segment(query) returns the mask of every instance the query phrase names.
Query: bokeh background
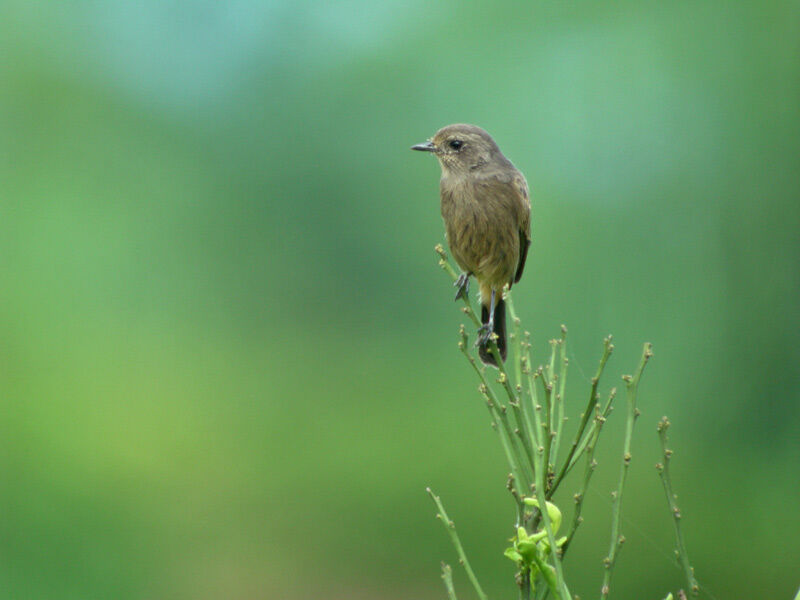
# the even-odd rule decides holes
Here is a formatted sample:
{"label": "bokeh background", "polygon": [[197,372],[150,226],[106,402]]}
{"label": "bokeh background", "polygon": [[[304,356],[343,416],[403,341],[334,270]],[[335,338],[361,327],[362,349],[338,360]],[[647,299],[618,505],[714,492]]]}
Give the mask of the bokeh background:
{"label": "bokeh background", "polygon": [[[429,484],[441,495],[491,598],[516,598],[512,564],[502,556],[513,521],[502,452],[456,343],[461,316],[431,248],[442,240],[436,160],[408,149],[450,122],[475,122],[488,130],[530,181],[534,205],[534,240],[525,276],[514,292],[518,310],[540,360],[562,322],[570,329],[568,403],[575,423],[606,334],[616,336],[604,392],[635,366],[644,340],[654,342],[655,356],[645,376],[622,530],[627,538],[613,582],[617,598],[662,598],[683,583],[672,559],[672,526],[654,464],[659,458],[655,425],[663,413],[672,418],[673,468],[690,553],[706,598],[792,598],[797,588],[800,395],[800,13],[796,2],[481,2],[251,1],[37,2],[5,0],[0,7],[0,440],[0,597],[26,599],[444,598],[438,562],[456,557],[424,491]],[[610,419],[583,525],[565,566],[573,591],[588,599],[598,592],[609,535],[610,495],[618,472],[622,410]],[[569,510],[574,478],[557,501]],[[463,573],[456,569],[457,589],[470,598]]]}

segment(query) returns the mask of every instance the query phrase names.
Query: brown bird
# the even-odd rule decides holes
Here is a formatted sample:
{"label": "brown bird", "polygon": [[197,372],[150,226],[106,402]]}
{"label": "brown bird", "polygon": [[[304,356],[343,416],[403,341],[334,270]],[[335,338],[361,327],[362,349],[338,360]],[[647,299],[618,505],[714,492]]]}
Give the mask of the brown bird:
{"label": "brown bird", "polygon": [[440,184],[441,210],[451,253],[463,271],[456,282],[456,300],[467,296],[470,276],[475,276],[480,289],[482,325],[477,343],[481,360],[486,364],[498,366],[488,347],[492,332],[497,335],[497,345],[503,361],[507,354],[505,304],[502,296],[504,285],[511,286],[521,279],[531,239],[530,200],[526,179],[503,154],[489,134],[477,126],[465,124],[453,124],[440,129],[428,142],[412,146],[413,150],[432,152],[437,157],[442,169]]}

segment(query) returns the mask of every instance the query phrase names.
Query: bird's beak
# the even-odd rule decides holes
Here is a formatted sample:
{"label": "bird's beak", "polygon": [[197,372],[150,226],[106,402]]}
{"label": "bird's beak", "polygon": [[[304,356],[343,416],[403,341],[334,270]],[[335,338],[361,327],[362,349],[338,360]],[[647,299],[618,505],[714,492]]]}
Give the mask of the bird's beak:
{"label": "bird's beak", "polygon": [[432,152],[436,152],[436,147],[431,141],[427,141],[427,142],[420,144],[415,145],[411,147],[412,150]]}

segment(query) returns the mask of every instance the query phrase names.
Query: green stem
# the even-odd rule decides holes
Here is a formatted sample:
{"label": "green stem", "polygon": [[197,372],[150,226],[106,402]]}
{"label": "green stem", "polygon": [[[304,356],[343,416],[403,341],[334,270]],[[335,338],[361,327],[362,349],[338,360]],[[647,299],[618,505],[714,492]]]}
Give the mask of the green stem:
{"label": "green stem", "polygon": [[556,428],[553,443],[553,449],[551,453],[551,462],[555,465],[557,461],[562,432],[565,424],[564,414],[565,398],[565,390],[568,364],[568,360],[566,356],[566,337],[567,331],[566,326],[561,324],[561,338],[558,344],[560,348],[559,355],[560,372],[558,376],[558,391],[555,397]]}
{"label": "green stem", "polygon": [[567,379],[567,367],[569,363],[567,356],[567,329],[565,325],[561,325],[561,339],[556,341],[556,347],[558,350],[558,358],[559,370],[558,375],[554,375],[554,383],[558,384],[553,394],[553,448],[550,454],[550,462],[553,463],[553,470],[555,470],[555,465],[558,461],[558,451],[561,444],[561,435],[564,429],[564,392],[566,391]]}
{"label": "green stem", "polygon": [[[531,420],[531,411],[534,410],[534,402],[527,402],[525,398],[524,389],[521,382],[516,386],[519,393],[519,399],[518,403],[522,420],[518,421],[518,425],[523,428],[531,450],[531,469],[535,469],[535,449],[539,447],[538,432]],[[530,346],[528,342],[529,337],[529,333],[525,332],[525,341],[519,340],[519,345],[518,349],[519,353],[520,377],[524,375],[527,379],[530,374],[529,365],[529,356],[526,356],[527,350]],[[530,477],[533,479],[533,472]],[[518,330],[515,334],[519,335]]]}
{"label": "green stem", "polygon": [[[588,429],[571,462],[568,472],[569,472],[585,450],[588,442],[589,437],[593,434],[597,426],[597,422],[592,422]],[[604,409],[603,414],[607,416],[606,412],[613,410],[611,403],[616,395],[616,388],[612,388],[611,393]]]}
{"label": "green stem", "polygon": [[552,592],[557,600],[568,600],[572,597],[566,584],[561,563],[560,551],[556,543],[556,540],[547,507],[545,495],[544,464],[544,453],[542,448],[538,455],[540,459],[536,467],[536,477],[535,494],[539,504],[539,514],[546,530],[556,575],[555,582],[551,582],[547,577],[549,570],[540,566],[537,560],[537,565],[544,576]]}
{"label": "green stem", "polygon": [[523,344],[520,333],[520,321],[516,315],[510,291],[509,290],[506,299],[513,325],[512,339],[515,373],[515,403],[511,405],[514,407],[517,424],[530,464],[531,471],[534,467],[534,460],[533,449],[536,444],[536,436],[531,421],[528,404],[523,399],[522,377],[523,373],[523,354],[522,350]]}
{"label": "green stem", "polygon": [[[611,342],[612,336],[608,335],[604,340],[604,349],[595,375],[592,379],[592,386],[588,403],[583,415],[571,447],[566,459],[550,491],[549,498],[575,463],[573,461],[580,457],[580,452],[576,457],[576,452],[582,441],[586,441],[582,437],[596,405],[598,401],[599,397],[597,392],[600,380],[606,364],[614,348]],[[586,447],[584,442],[583,448]]]}
{"label": "green stem", "polygon": [[[528,380],[528,393],[534,416],[534,431],[538,433],[534,439],[535,449],[535,457],[542,457],[548,445],[549,437],[546,424],[546,419],[542,420],[542,405],[539,401],[536,385],[536,379],[544,376],[542,367],[537,368],[535,372],[528,366],[525,372]],[[534,482],[545,478],[547,470],[545,460],[537,460],[534,466]],[[530,336],[526,331],[524,347],[526,365],[530,365]],[[537,511],[530,526],[532,532],[536,529],[541,518],[541,511]]]}
{"label": "green stem", "polygon": [[[546,589],[553,593],[557,600],[561,600],[562,596],[559,587],[557,576],[552,573],[550,566],[540,559],[535,553],[532,557],[538,569],[548,586]],[[545,591],[543,598],[547,595]]]}
{"label": "green stem", "polygon": [[542,418],[542,405],[539,401],[538,395],[536,389],[536,381],[537,377],[541,377],[541,368],[534,371],[531,368],[530,347],[529,336],[526,332],[525,353],[526,364],[527,368],[526,373],[528,381],[528,392],[534,417],[533,438],[536,452],[543,451],[545,444],[544,442],[547,437],[547,430]]}
{"label": "green stem", "polygon": [[515,386],[520,390],[522,385],[522,342],[520,336],[520,321],[516,314],[511,292],[509,290],[506,295],[505,299],[507,304],[513,327],[511,336],[512,342],[514,362]]}
{"label": "green stem", "polygon": [[499,435],[513,475],[517,501],[519,505],[530,484],[525,472],[521,470],[521,456],[509,423],[506,412],[506,408],[499,403],[482,370],[468,351],[467,335],[463,324],[460,329],[461,339],[459,347],[464,355],[475,371],[481,381],[480,391],[485,397],[495,428]]}
{"label": "green stem", "polygon": [[667,429],[671,423],[665,415],[660,421],[657,428],[663,452],[663,462],[656,465],[663,485],[669,507],[673,517],[677,543],[677,554],[687,580],[687,583],[692,595],[696,596],[699,592],[699,585],[694,576],[694,571],[691,566],[680,526],[681,512],[676,502],[677,497],[673,491],[669,469],[670,460],[673,453],[668,447]]}
{"label": "green stem", "polygon": [[588,439],[586,447],[586,463],[583,480],[580,489],[574,496],[575,502],[575,510],[571,526],[567,536],[567,540],[562,547],[562,555],[565,554],[575,535],[577,528],[582,522],[581,512],[585,494],[588,489],[590,480],[595,470],[597,464],[594,458],[594,452],[603,424],[604,424],[611,409],[611,405],[617,389],[612,389],[605,407],[602,411],[595,404],[595,417],[594,422],[596,425]]}
{"label": "green stem", "polygon": [[[516,425],[514,429],[515,437],[519,438],[531,469],[533,469],[534,460],[532,446],[529,431],[525,426],[525,421],[520,404],[520,398],[511,385],[509,377],[493,336],[491,344],[489,348],[493,355],[496,361],[499,374],[497,382],[501,384],[507,395],[509,400],[509,404],[514,412]],[[505,416],[505,407],[503,410]]]}
{"label": "green stem", "polygon": [[514,412],[516,424],[515,432],[520,439],[527,457],[531,472],[534,470],[534,460],[533,455],[532,442],[529,436],[530,434],[529,429],[526,425],[526,419],[520,401],[517,400],[510,404]]}
{"label": "green stem", "polygon": [[519,595],[518,593],[519,600],[530,600],[531,588],[531,575],[530,570],[526,570],[525,572],[520,574],[521,580],[519,583]]}
{"label": "green stem", "polygon": [[[553,419],[553,382],[552,375],[548,373],[549,367],[540,367],[538,371],[542,385],[544,398],[544,405],[545,409],[543,434],[541,441],[544,448],[544,463],[545,473],[549,473],[550,461],[550,455],[554,434],[552,425]],[[551,353],[555,353],[554,346]]]}
{"label": "green stem", "polygon": [[[526,444],[524,427],[521,422],[517,430],[517,436],[508,420],[506,407],[499,403],[490,386],[483,372],[468,351],[466,332],[462,325],[460,348],[465,356],[473,367],[481,380],[482,386],[486,391],[485,395],[490,399],[489,408],[497,429],[500,434],[515,480],[517,487],[519,503],[531,484],[527,474],[520,468],[524,464],[522,452],[526,454],[530,465],[533,461],[531,443]],[[500,371],[499,381],[503,386],[515,411],[518,400],[508,380],[508,376],[498,350],[496,340],[492,340],[489,347],[494,356]],[[439,265],[454,281],[459,277],[449,262],[445,251],[440,243],[434,248],[439,257]],[[463,311],[468,315],[477,327],[481,324],[471,306],[469,300],[466,296],[463,300],[464,306]],[[520,452],[519,443],[524,447]],[[521,441],[517,441],[518,436]]]}
{"label": "green stem", "polygon": [[[528,369],[528,388],[533,408],[536,430],[543,434],[539,439],[535,454],[536,460],[534,470],[534,492],[539,504],[538,516],[543,522],[552,554],[555,573],[555,578],[549,568],[534,554],[534,559],[550,590],[557,600],[570,600],[571,595],[564,579],[559,549],[557,545],[551,521],[548,513],[545,495],[548,470],[548,452],[551,441],[547,425],[543,427],[541,415],[541,407],[538,403],[535,382],[537,376],[544,378],[544,369],[540,368],[534,373]],[[530,345],[526,338],[526,362],[530,366]],[[550,398],[548,386],[552,392],[552,385],[545,384],[544,389],[548,402]]]}
{"label": "green stem", "polygon": [[625,483],[632,456],[631,451],[631,443],[634,424],[639,412],[636,405],[639,382],[644,368],[652,354],[652,347],[651,343],[645,343],[639,366],[633,376],[622,376],[626,383],[627,399],[627,414],[622,463],[617,490],[612,493],[612,526],[611,537],[608,555],[604,560],[605,570],[601,592],[601,599],[605,600],[609,596],[611,578],[619,551],[626,538],[620,535],[621,502]]}
{"label": "green stem", "polygon": [[487,600],[487,596],[483,591],[469,563],[455,528],[454,522],[449,519],[439,497],[435,495],[431,489],[426,490],[433,500],[437,507],[438,512],[437,516],[442,522],[449,534],[459,557],[459,562],[464,568],[477,594],[481,600]]}
{"label": "green stem", "polygon": [[442,561],[442,578],[444,582],[448,595],[449,600],[457,600],[452,577],[452,570],[450,566]]}

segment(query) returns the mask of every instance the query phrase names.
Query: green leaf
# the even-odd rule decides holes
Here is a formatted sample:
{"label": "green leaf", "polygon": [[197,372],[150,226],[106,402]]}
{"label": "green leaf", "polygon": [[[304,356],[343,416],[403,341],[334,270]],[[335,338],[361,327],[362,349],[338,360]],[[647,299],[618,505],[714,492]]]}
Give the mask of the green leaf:
{"label": "green leaf", "polygon": [[515,562],[520,563],[524,563],[523,557],[517,552],[515,548],[509,546],[504,552],[504,556],[505,556]]}

